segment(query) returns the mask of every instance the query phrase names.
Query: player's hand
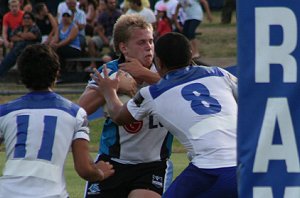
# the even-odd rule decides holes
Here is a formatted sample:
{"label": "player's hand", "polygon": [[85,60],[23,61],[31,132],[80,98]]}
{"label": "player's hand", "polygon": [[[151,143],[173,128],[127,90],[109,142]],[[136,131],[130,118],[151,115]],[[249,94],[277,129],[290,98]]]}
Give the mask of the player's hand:
{"label": "player's hand", "polygon": [[119,78],[119,72],[117,72],[116,76],[114,79],[110,79],[109,75],[108,74],[107,66],[104,63],[103,70],[103,77],[96,68],[93,69],[94,73],[95,74],[90,74],[91,78],[97,83],[98,87],[94,87],[93,89],[95,89],[100,92],[104,94],[105,96],[105,92],[108,92],[113,91],[117,92],[119,84],[120,79]]}
{"label": "player's hand", "polygon": [[113,168],[113,166],[108,162],[100,161],[96,163],[96,166],[99,171],[100,175],[100,181],[101,181],[113,175],[115,171]]}
{"label": "player's hand", "polygon": [[121,93],[129,96],[132,97],[136,94],[137,90],[137,84],[135,80],[133,79],[131,75],[124,71],[120,70],[119,75],[120,82],[119,84],[118,93]]}
{"label": "player's hand", "polygon": [[143,82],[143,79],[141,79],[141,75],[142,77],[146,69],[147,70],[149,69],[147,68],[146,68],[141,64],[139,60],[128,56],[125,56],[126,62],[119,64],[119,69],[120,69],[128,73],[132,76],[133,76],[135,80],[139,82]]}

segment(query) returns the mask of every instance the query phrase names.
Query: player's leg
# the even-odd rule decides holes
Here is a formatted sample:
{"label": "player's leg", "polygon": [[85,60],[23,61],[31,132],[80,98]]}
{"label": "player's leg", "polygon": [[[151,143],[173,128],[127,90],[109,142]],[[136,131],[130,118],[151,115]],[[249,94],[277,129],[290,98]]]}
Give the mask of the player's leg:
{"label": "player's leg", "polygon": [[203,171],[191,163],[190,163],[188,167],[177,177],[168,189],[163,195],[163,198],[179,198],[186,197],[193,198],[195,197],[200,198],[202,194],[210,189],[214,184],[217,181],[218,177],[214,175],[209,174]]}
{"label": "player's leg", "polygon": [[208,192],[204,193],[202,197],[208,198],[212,197],[217,198],[236,198],[238,197],[237,188],[237,184],[236,167],[228,167],[226,168],[221,168],[209,170],[203,170],[206,172],[210,174],[217,175],[218,179]]}
{"label": "player's leg", "polygon": [[173,174],[173,166],[172,161],[168,160],[166,161],[154,162],[137,164],[131,169],[133,177],[132,184],[130,185],[131,191],[128,197],[131,198],[141,198],[139,197],[148,198],[160,198],[165,189],[169,186],[172,180]]}
{"label": "player's leg", "polygon": [[127,172],[128,165],[121,164],[111,160],[107,156],[103,155],[98,155],[97,158],[96,162],[100,161],[101,160],[110,162],[113,166],[115,170],[115,174],[112,176],[100,182],[87,182],[85,189],[84,197],[87,198],[117,198],[115,197],[122,198],[127,198],[127,197],[129,193],[128,182],[129,184],[128,178],[130,177],[129,172],[128,170]]}

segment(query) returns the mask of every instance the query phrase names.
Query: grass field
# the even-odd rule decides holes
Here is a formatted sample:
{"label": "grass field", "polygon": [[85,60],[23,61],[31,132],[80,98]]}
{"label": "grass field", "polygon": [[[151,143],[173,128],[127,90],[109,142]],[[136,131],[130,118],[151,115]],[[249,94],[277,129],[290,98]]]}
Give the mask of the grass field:
{"label": "grass field", "polygon": [[[79,198],[83,197],[83,194],[85,186],[85,181],[80,178],[75,171],[73,167],[72,155],[70,154],[69,153],[65,167],[65,173],[67,185],[67,189],[70,195],[70,198]],[[188,162],[185,153],[174,153],[172,157],[172,160],[174,164],[174,177],[175,177],[187,166]],[[0,152],[0,170],[2,170],[4,165],[5,159],[5,154],[4,152]],[[92,153],[93,156],[96,156],[96,153]]]}
{"label": "grass field", "polygon": [[[214,18],[213,23],[209,23],[205,20],[200,26],[201,27],[197,30],[202,33],[201,36],[198,36],[199,42],[199,50],[203,60],[210,64],[223,66],[232,65],[236,60],[236,25],[234,20],[232,24],[226,25],[220,25],[220,12],[213,12]],[[65,169],[65,173],[67,181],[67,187],[71,198],[77,198],[82,197],[85,183],[75,172],[73,166],[72,156],[69,154]],[[188,163],[185,153],[184,154],[185,149],[175,139],[173,146],[173,151],[172,158],[175,170],[174,176],[178,175]],[[103,120],[103,119],[98,119],[91,122],[90,121],[91,135],[90,149],[94,157],[98,149],[99,137]],[[0,83],[0,90],[16,90],[26,92],[26,89],[21,85]],[[79,85],[65,85],[57,85],[56,90],[60,91],[66,89],[73,89],[77,91],[82,92],[84,89],[85,84]],[[15,98],[19,97],[19,95],[12,95],[4,94],[0,96],[0,105]],[[0,165],[0,175],[5,161],[4,148],[2,144],[0,147]],[[62,94],[67,98],[75,102],[79,99],[79,94]]]}

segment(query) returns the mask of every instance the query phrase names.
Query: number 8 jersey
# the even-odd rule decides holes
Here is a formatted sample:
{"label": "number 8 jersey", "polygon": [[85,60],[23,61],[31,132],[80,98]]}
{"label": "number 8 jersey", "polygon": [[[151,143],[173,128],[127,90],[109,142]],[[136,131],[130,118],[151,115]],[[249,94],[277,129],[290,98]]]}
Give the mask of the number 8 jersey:
{"label": "number 8 jersey", "polygon": [[141,120],[145,115],[150,114],[156,115],[161,123],[184,145],[188,152],[193,164],[200,168],[215,168],[236,166],[236,139],[237,117],[237,81],[235,77],[223,69],[216,67],[190,66],[179,69],[170,72],[161,79],[157,84],[142,88],[138,94],[126,104],[129,111],[136,120]]}
{"label": "number 8 jersey", "polygon": [[89,130],[87,126],[86,113],[82,108],[57,94],[52,92],[32,92],[18,99],[6,104],[0,106],[0,138],[3,138],[6,146],[6,162],[2,177],[0,177],[0,198],[9,197],[68,197],[63,170],[65,161],[71,145],[72,141],[78,138],[82,138],[89,141]]}

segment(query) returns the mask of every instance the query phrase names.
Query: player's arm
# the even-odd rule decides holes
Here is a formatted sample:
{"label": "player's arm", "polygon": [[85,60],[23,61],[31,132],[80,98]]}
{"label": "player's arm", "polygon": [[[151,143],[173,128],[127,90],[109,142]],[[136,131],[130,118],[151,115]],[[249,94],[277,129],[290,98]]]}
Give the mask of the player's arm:
{"label": "player's arm", "polygon": [[106,66],[104,66],[103,71],[104,77],[102,77],[100,73],[95,69],[94,71],[94,75],[90,75],[93,79],[98,85],[98,87],[94,87],[95,91],[102,93],[106,101],[106,104],[111,118],[116,124],[121,125],[127,124],[136,121],[128,110],[126,104],[124,106],[123,104],[119,98],[117,94],[118,86],[120,80],[117,73],[116,78],[112,79],[109,78],[108,73]]}
{"label": "player's arm", "polygon": [[84,139],[78,139],[74,140],[72,144],[72,150],[75,169],[79,176],[88,181],[101,181],[114,174],[114,170],[112,165],[107,162],[99,161],[99,162],[95,164],[92,159],[89,153],[89,150],[88,141]]}
{"label": "player's arm", "polygon": [[147,68],[142,65],[137,59],[126,56],[126,58],[125,56],[126,62],[119,64],[119,68],[124,71],[128,73],[132,76],[139,82],[145,82],[148,84],[153,84],[159,81],[160,79],[159,73],[151,71],[150,68]]}
{"label": "player's arm", "polygon": [[80,97],[78,103],[87,113],[89,115],[95,112],[99,108],[105,104],[105,100],[101,92],[99,92],[94,89],[90,87],[87,87]]}

